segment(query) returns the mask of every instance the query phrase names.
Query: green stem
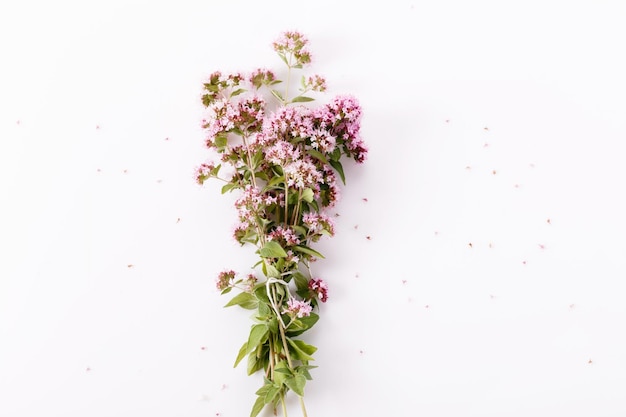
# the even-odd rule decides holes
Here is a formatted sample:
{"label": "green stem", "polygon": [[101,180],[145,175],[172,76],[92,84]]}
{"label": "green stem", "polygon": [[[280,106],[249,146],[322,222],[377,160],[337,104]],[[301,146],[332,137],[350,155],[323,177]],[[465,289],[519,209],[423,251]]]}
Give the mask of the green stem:
{"label": "green stem", "polygon": [[299,397],[300,401],[301,408],[303,416],[304,417],[308,417],[306,410],[305,404],[304,403],[304,399],[303,397]]}
{"label": "green stem", "polygon": [[285,401],[284,397],[284,393],[281,392],[281,400],[283,415],[285,417],[287,417],[287,410]]}
{"label": "green stem", "polygon": [[301,188],[299,191],[298,198],[298,200],[295,208],[293,214],[291,223],[294,225],[296,225],[297,217],[298,216],[301,204],[302,192],[303,192]]}
{"label": "green stem", "polygon": [[285,198],[284,196],[285,201],[284,220],[284,225],[285,229],[287,227],[288,219],[288,190],[289,188],[287,182],[288,180],[286,174],[285,176]]}
{"label": "green stem", "polygon": [[288,93],[290,81],[291,67],[292,69],[291,62],[293,57],[292,53],[289,58],[289,61],[287,65],[288,66],[288,70],[287,74],[285,92],[284,97],[283,97],[285,105],[288,103]]}

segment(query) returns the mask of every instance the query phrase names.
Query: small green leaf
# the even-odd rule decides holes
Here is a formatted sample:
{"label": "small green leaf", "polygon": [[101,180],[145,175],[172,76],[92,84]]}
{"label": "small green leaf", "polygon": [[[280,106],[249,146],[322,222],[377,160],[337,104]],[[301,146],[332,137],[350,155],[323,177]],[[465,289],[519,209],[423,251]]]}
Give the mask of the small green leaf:
{"label": "small green leaf", "polygon": [[280,93],[276,90],[271,90],[272,95],[278,99],[281,103],[284,103],[284,100]]}
{"label": "small green leaf", "polygon": [[295,376],[287,378],[284,383],[293,391],[300,397],[304,396],[304,389],[306,382],[306,378],[302,375],[295,375]]}
{"label": "small green leaf", "polygon": [[310,97],[302,96],[298,96],[291,100],[292,103],[303,102],[307,102],[314,101],[314,99]]}
{"label": "small green leaf", "polygon": [[224,194],[229,191],[230,191],[238,185],[233,183],[229,183],[225,185],[224,185],[221,190],[221,193]]}
{"label": "small green leaf", "polygon": [[313,256],[324,259],[324,256],[320,253],[306,246],[296,245],[297,246],[293,246],[293,249],[300,252]]}
{"label": "small green leaf", "polygon": [[247,90],[241,88],[232,92],[230,95],[231,98],[241,94]]}
{"label": "small green leaf", "polygon": [[254,404],[251,412],[250,417],[256,417],[263,409],[265,407],[264,396],[259,396],[256,400]]}
{"label": "small green leaf", "polygon": [[329,162],[332,167],[337,171],[340,176],[344,185],[345,185],[346,181],[345,180],[345,176],[342,165],[339,161],[332,159]]}
{"label": "small green leaf", "polygon": [[245,309],[252,310],[258,308],[258,301],[254,295],[246,292],[242,292],[231,299],[224,307],[228,307],[238,305]]}
{"label": "small green leaf", "polygon": [[301,196],[302,200],[306,201],[306,202],[310,203],[312,202],[314,198],[314,194],[312,189],[308,188],[304,189]]}
{"label": "small green leaf", "polygon": [[247,353],[249,353],[257,348],[257,346],[263,343],[267,340],[268,334],[268,330],[266,324],[257,324],[252,327],[248,340],[247,347]]}
{"label": "small green leaf", "polygon": [[310,315],[296,320],[292,323],[286,331],[286,336],[297,336],[301,334],[307,330],[313,327],[319,319],[319,315],[315,313],[311,313]]}
{"label": "small green leaf", "polygon": [[287,378],[287,377],[293,375],[287,364],[285,360],[281,360],[281,361],[277,363],[274,369],[274,383],[281,386]]}
{"label": "small green leaf", "polygon": [[272,278],[280,278],[280,273],[277,268],[270,264],[268,265],[263,264],[263,271],[266,276]]}
{"label": "small green leaf", "polygon": [[259,369],[255,369],[257,366],[259,362],[255,350],[248,355],[247,374],[251,375]]}
{"label": "small green leaf", "polygon": [[259,251],[259,255],[264,258],[276,258],[287,257],[287,254],[280,244],[278,242],[269,240]]}
{"label": "small green leaf", "polygon": [[240,349],[237,357],[233,367],[237,367],[237,366],[240,362],[247,354],[248,353],[247,348],[248,344],[249,343],[245,342]]}
{"label": "small green leaf", "polygon": [[306,361],[315,360],[311,355],[318,349],[315,346],[309,345],[304,342],[300,340],[294,340],[290,338],[287,338],[288,343],[292,349],[290,349],[296,358],[300,360]]}
{"label": "small green leaf", "polygon": [[268,404],[272,403],[278,394],[280,390],[279,388],[274,385],[270,385],[270,387],[267,392],[264,398],[265,405],[266,404]]}
{"label": "small green leaf", "polygon": [[255,288],[254,292],[256,296],[256,298],[267,305],[269,305],[269,298],[268,298],[265,284],[261,283]]}
{"label": "small green leaf", "polygon": [[308,280],[306,276],[300,272],[297,272],[293,274],[293,276],[295,280],[296,288],[299,290],[303,290],[308,288]]}
{"label": "small green leaf", "polygon": [[267,357],[267,353],[268,349],[264,349],[264,346],[259,346],[259,349],[250,353],[248,356],[248,361],[247,374],[251,375],[260,370],[264,368],[265,362]]}
{"label": "small green leaf", "polygon": [[275,176],[267,183],[266,188],[267,189],[273,188],[274,187],[280,184],[285,182],[285,181],[284,175],[277,176],[279,175],[276,176]]}
{"label": "small green leaf", "polygon": [[223,133],[219,133],[215,138],[214,142],[217,148],[224,148],[226,145],[227,147],[227,134]]}
{"label": "small green leaf", "polygon": [[328,160],[324,154],[319,151],[315,149],[312,148],[307,150],[307,153],[311,156],[317,159],[326,164],[330,163],[328,161]]}

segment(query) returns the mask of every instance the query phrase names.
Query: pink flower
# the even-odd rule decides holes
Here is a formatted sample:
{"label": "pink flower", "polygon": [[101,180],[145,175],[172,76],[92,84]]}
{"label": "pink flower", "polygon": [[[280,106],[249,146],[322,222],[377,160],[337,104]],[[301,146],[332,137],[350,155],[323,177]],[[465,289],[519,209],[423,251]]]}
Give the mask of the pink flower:
{"label": "pink flower", "polygon": [[328,298],[328,287],[325,281],[317,278],[313,278],[309,281],[308,286],[309,290],[322,302],[326,302]]}
{"label": "pink flower", "polygon": [[312,307],[309,301],[298,300],[292,297],[287,301],[287,308],[283,311],[290,315],[300,318],[304,317],[309,316],[312,311]]}
{"label": "pink flower", "polygon": [[281,34],[279,38],[273,42],[274,49],[281,57],[286,58],[287,55],[291,55],[295,58],[295,62],[289,59],[285,61],[292,65],[299,66],[311,63],[311,55],[306,46],[308,43],[308,39],[301,33],[297,31],[286,31]]}
{"label": "pink flower", "polygon": [[219,273],[218,277],[216,281],[216,285],[217,289],[221,291],[232,286],[233,285],[233,281],[236,274],[235,271],[231,270],[227,270]]}
{"label": "pink flower", "polygon": [[283,228],[282,226],[278,226],[276,229],[269,233],[268,237],[272,240],[278,241],[280,243],[284,246],[289,246],[298,245],[300,242],[298,235],[292,228]]}
{"label": "pink flower", "polygon": [[215,165],[211,163],[203,163],[198,167],[196,168],[196,172],[195,176],[196,178],[196,182],[201,185],[209,178],[211,177],[211,172],[215,167]]}

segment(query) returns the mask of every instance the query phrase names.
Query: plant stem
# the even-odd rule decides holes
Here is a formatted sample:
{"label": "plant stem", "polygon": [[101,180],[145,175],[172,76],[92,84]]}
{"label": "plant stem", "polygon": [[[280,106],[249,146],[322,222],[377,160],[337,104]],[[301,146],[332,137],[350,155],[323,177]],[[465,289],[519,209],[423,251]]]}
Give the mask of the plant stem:
{"label": "plant stem", "polygon": [[301,408],[303,416],[304,417],[308,417],[306,410],[305,404],[304,403],[304,399],[303,397],[299,397],[300,401]]}
{"label": "plant stem", "polygon": [[287,77],[286,81],[285,92],[284,97],[283,97],[285,105],[288,103],[288,93],[290,81],[291,67],[292,69],[291,62],[294,54],[290,54],[289,59],[289,61],[287,65],[288,67]]}
{"label": "plant stem", "polygon": [[287,180],[287,175],[285,175],[285,198],[284,196],[285,201],[284,220],[284,225],[285,229],[287,227],[288,219],[288,192],[289,188],[287,183],[288,179]]}
{"label": "plant stem", "polygon": [[283,415],[285,417],[287,417],[287,410],[285,401],[284,397],[284,393],[281,392],[281,400]]}

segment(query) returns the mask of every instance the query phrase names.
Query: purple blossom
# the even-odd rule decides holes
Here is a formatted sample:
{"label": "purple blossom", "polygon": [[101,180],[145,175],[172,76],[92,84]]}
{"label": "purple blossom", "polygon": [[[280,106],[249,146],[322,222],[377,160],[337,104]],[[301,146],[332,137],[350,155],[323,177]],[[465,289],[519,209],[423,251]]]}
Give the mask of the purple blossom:
{"label": "purple blossom", "polygon": [[217,289],[221,291],[232,286],[233,284],[234,278],[236,274],[235,271],[231,270],[226,270],[221,272],[220,272],[218,276],[216,281],[216,285]]}
{"label": "purple blossom", "polygon": [[309,301],[298,300],[292,297],[287,301],[287,308],[283,311],[290,315],[300,318],[304,317],[309,316],[312,311],[312,307]]}
{"label": "purple blossom", "polygon": [[290,142],[283,140],[279,140],[267,150],[265,156],[267,160],[273,164],[283,166],[287,165],[290,162],[296,160],[300,158],[300,151]]}
{"label": "purple blossom", "polygon": [[300,239],[297,234],[293,229],[288,227],[278,226],[278,227],[269,233],[268,237],[272,240],[282,243],[282,246],[291,246],[300,244]]}
{"label": "purple blossom", "polygon": [[198,167],[196,169],[196,175],[195,173],[196,182],[201,185],[209,178],[211,177],[211,172],[215,167],[216,166],[212,163],[203,163]]}
{"label": "purple blossom", "polygon": [[317,188],[319,182],[323,182],[323,175],[310,160],[301,160],[295,160],[284,167],[284,171],[288,186],[299,189],[310,188]]}
{"label": "purple blossom", "polygon": [[333,236],[335,232],[334,223],[331,218],[327,215],[323,213],[313,212],[308,212],[302,215],[302,221],[306,226],[312,236],[312,240],[317,241],[323,232],[327,232],[331,236]]}
{"label": "purple blossom", "polygon": [[326,302],[328,298],[328,287],[325,281],[321,279],[317,278],[313,278],[309,281],[308,286],[309,290],[322,302]]}

